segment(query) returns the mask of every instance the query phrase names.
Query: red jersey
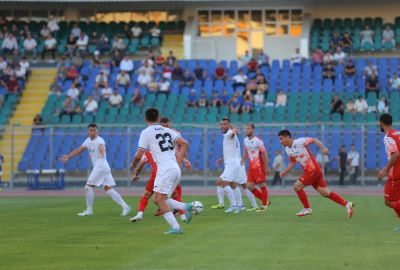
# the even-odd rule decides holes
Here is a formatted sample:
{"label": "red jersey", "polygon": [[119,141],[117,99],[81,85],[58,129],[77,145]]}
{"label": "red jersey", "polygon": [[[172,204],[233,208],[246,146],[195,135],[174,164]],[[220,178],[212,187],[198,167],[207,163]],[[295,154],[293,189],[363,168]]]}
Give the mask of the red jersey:
{"label": "red jersey", "polygon": [[316,161],[313,155],[309,149],[308,146],[314,140],[311,138],[300,138],[293,140],[293,142],[292,147],[286,147],[285,149],[290,161],[293,162],[297,162],[300,164],[303,169],[305,173],[320,172],[322,172],[320,167],[318,163]]}
{"label": "red jersey", "polygon": [[244,140],[245,152],[246,150],[249,158],[249,169],[254,170],[260,169],[264,169],[264,163],[263,156],[262,156],[266,151],[263,141],[257,137],[254,137],[250,140],[247,136]]}
{"label": "red jersey", "polygon": [[[385,148],[388,160],[389,160],[392,154],[396,152],[399,152],[400,146],[400,132],[394,129],[392,129],[385,135],[384,140]],[[389,172],[389,177],[394,179],[395,180],[400,180],[400,160],[397,160],[395,164],[392,167]]]}
{"label": "red jersey", "polygon": [[150,150],[146,150],[145,154],[142,158],[143,162],[148,162],[150,165],[152,169],[152,174],[155,174],[157,171],[157,167],[156,163],[153,158],[150,152]]}

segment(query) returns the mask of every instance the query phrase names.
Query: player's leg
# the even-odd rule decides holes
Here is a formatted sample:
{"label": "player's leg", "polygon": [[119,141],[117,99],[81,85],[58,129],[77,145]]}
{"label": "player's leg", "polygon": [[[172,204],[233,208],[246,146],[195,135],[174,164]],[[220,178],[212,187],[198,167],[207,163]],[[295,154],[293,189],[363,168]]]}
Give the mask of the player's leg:
{"label": "player's leg", "polygon": [[261,208],[256,211],[260,212],[267,211],[268,207],[270,204],[269,198],[268,195],[268,191],[265,180],[264,182],[257,183],[259,184],[262,196],[262,204]]}
{"label": "player's leg", "polygon": [[255,196],[260,200],[262,200],[262,195],[261,191],[257,188],[256,189],[255,178],[254,171],[249,169],[248,174],[248,187],[254,195]]}
{"label": "player's leg", "polygon": [[245,206],[244,208],[243,203],[241,191],[239,186],[237,182],[232,182],[231,185],[231,187],[234,193],[235,199],[237,204],[238,210],[245,210]]}
{"label": "player's leg", "polygon": [[[182,202],[182,188],[180,184],[179,183],[176,187],[174,192],[172,196],[173,199],[179,202]],[[184,221],[186,220],[186,218],[184,210],[180,210],[180,209],[178,210],[181,220]]]}
{"label": "player's leg", "polygon": [[78,213],[78,216],[88,216],[93,215],[93,211],[94,195],[94,191],[95,185],[92,185],[88,183],[85,186],[86,205],[86,210],[80,213]]}
{"label": "player's leg", "polygon": [[304,190],[305,185],[299,180],[297,180],[294,185],[293,188],[297,195],[303,205],[304,208],[299,212],[296,215],[301,217],[304,216],[312,214],[312,210],[310,207],[308,200],[307,195]]}
{"label": "player's leg", "polygon": [[154,194],[154,201],[160,210],[163,216],[166,221],[171,227],[174,232],[178,233],[182,233],[182,230],[171,210],[168,205],[167,202],[168,197],[167,194],[164,194],[156,192]]}
{"label": "player's leg", "polygon": [[228,208],[225,212],[234,212],[237,205],[235,197],[234,192],[231,186],[231,182],[224,180],[221,179],[221,184],[223,188],[223,189],[227,196],[230,204],[229,210]]}
{"label": "player's leg", "polygon": [[216,191],[218,200],[218,204],[216,205],[211,206],[212,209],[223,209],[224,207],[224,186],[223,188],[221,179],[217,179],[216,182]]}
{"label": "player's leg", "polygon": [[127,216],[132,209],[123,199],[121,195],[114,189],[113,189],[112,185],[110,185],[106,184],[105,186],[104,184],[104,190],[107,195],[111,197],[111,199],[115,202],[120,206],[121,206],[122,210],[121,216]]}
{"label": "player's leg", "polygon": [[250,202],[251,208],[247,209],[247,211],[253,211],[257,210],[258,206],[254,195],[248,187],[248,185],[246,183],[241,185],[242,188],[248,198]]}
{"label": "player's leg", "polygon": [[[398,217],[399,219],[400,217],[400,181],[393,181],[390,177],[386,182],[384,190],[385,204],[385,205],[393,209]],[[395,231],[400,231],[400,226],[394,228]]]}
{"label": "player's leg", "polygon": [[148,191],[147,186],[146,186],[145,190],[139,202],[138,207],[138,211],[136,215],[129,220],[132,222],[138,222],[142,220],[144,212],[148,204],[149,199],[150,199],[153,194],[153,191]]}

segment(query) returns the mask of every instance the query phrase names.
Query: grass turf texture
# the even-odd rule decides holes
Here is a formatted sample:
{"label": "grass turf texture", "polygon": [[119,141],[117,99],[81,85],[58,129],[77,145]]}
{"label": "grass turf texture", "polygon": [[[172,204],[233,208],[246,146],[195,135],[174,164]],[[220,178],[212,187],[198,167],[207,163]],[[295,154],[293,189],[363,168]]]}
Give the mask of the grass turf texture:
{"label": "grass turf texture", "polygon": [[[301,208],[300,203],[296,197],[272,197],[273,203],[267,213],[246,212],[237,215],[225,214],[223,210],[213,210],[209,208],[215,201],[215,196],[207,197],[185,198],[200,200],[205,204],[205,211],[200,215],[194,217],[191,224],[183,225],[184,235],[162,235],[168,227],[163,218],[153,216],[154,206],[150,203],[144,219],[141,223],[134,224],[128,223],[128,217],[120,217],[120,209],[107,197],[96,197],[95,202],[95,216],[87,217],[79,217],[75,214],[84,209],[84,199],[71,197],[22,197],[0,198],[0,269],[60,270],[103,269],[248,269],[325,269],[398,269],[400,233],[392,231],[393,227],[399,223],[392,210],[385,207],[381,197],[354,196],[349,198],[356,202],[356,210],[353,219],[349,221],[344,209],[328,200],[317,196],[309,197],[314,211],[313,215],[302,218],[296,217],[295,213]],[[128,203],[136,205],[138,198],[132,199]]]}

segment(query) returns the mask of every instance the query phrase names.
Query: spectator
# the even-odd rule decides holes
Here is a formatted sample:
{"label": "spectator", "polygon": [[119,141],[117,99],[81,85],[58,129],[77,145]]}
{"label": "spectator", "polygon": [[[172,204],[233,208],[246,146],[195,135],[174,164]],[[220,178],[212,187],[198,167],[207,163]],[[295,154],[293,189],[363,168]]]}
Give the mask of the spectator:
{"label": "spectator", "polygon": [[329,156],[324,154],[322,154],[319,150],[316,157],[317,164],[318,163],[322,170],[324,175],[328,172],[329,166],[329,161],[330,163]]}
{"label": "spectator", "polygon": [[269,86],[267,81],[265,77],[262,73],[258,73],[256,76],[257,93],[260,89],[265,96],[266,97],[268,96]]}
{"label": "spectator", "polygon": [[84,112],[85,114],[95,116],[97,112],[98,106],[98,104],[96,100],[91,95],[85,100],[84,105],[85,110]]}
{"label": "spectator", "polygon": [[76,40],[77,40],[75,36],[71,33],[68,38],[67,41],[66,45],[67,51],[67,53],[68,57],[72,57],[74,54],[74,53],[76,46]]}
{"label": "spectator", "polygon": [[8,33],[4,39],[2,45],[2,52],[5,54],[11,53],[15,50],[18,50],[18,44],[17,40],[13,34],[12,33]]}
{"label": "spectator", "polygon": [[205,76],[204,70],[197,61],[194,71],[193,72],[193,73],[196,80],[204,80]]}
{"label": "spectator", "polygon": [[168,94],[167,95],[170,93],[170,82],[164,78],[162,78],[159,85],[159,89],[158,93]]}
{"label": "spectator", "polygon": [[75,83],[72,83],[70,87],[67,91],[67,96],[70,97],[75,100],[78,100],[80,95],[80,92]]}
{"label": "spectator", "polygon": [[91,95],[95,101],[97,101],[98,104],[101,100],[102,99],[101,92],[102,89],[98,87],[94,87],[94,88],[91,93]]}
{"label": "spectator", "polygon": [[176,62],[173,69],[172,74],[172,80],[179,80],[179,81],[181,80],[183,75],[183,71],[179,64]]}
{"label": "spectator", "polygon": [[129,25],[124,25],[123,30],[123,34],[124,38],[128,39],[129,40],[131,39],[132,35],[131,29],[129,29]]}
{"label": "spectator", "polygon": [[19,64],[21,67],[21,68],[25,70],[28,76],[30,73],[30,65],[29,60],[28,62],[25,56],[23,56],[20,61]]}
{"label": "spectator", "polygon": [[108,37],[104,34],[106,33],[102,33],[99,40],[98,46],[96,47],[101,53],[105,53],[109,51],[110,50],[109,41]]}
{"label": "spectator", "polygon": [[36,114],[33,120],[33,125],[35,126],[39,126],[44,124],[43,121],[43,119],[40,114]]}
{"label": "spectator", "polygon": [[37,54],[37,43],[35,39],[33,39],[31,34],[30,33],[24,41],[23,46],[23,50],[22,54],[25,56],[29,54],[31,54],[34,60],[36,60]]}
{"label": "spectator", "polygon": [[144,98],[141,94],[139,89],[137,87],[134,91],[134,94],[132,96],[131,101],[134,106],[138,107],[142,107],[144,103]]}
{"label": "spectator", "polygon": [[172,76],[172,70],[169,65],[164,64],[163,67],[162,73],[162,77],[166,78],[167,80],[171,80]]}
{"label": "spectator", "polygon": [[276,107],[285,107],[287,103],[287,95],[281,90],[280,89],[277,95],[276,102],[275,108]]}
{"label": "spectator", "polygon": [[255,58],[251,58],[248,62],[247,66],[248,68],[248,72],[256,72],[258,68],[258,62]]}
{"label": "spectator", "polygon": [[97,50],[100,42],[100,38],[95,30],[94,32],[92,32],[89,38],[89,45],[93,45]]}
{"label": "spectator", "polygon": [[222,66],[221,64],[218,64],[215,70],[215,74],[214,75],[216,80],[225,80],[226,76],[226,74],[225,70]]}
{"label": "spectator", "polygon": [[99,73],[96,77],[95,80],[95,87],[104,87],[107,82],[108,82],[108,78],[101,69]]}
{"label": "spectator", "polygon": [[389,112],[389,108],[388,101],[386,97],[387,96],[382,96],[378,103],[377,107],[377,111],[382,114],[384,113],[388,113]]}
{"label": "spectator", "polygon": [[57,80],[57,78],[55,78],[50,86],[50,91],[49,95],[53,95],[60,96],[61,94],[61,90],[62,90],[60,85]]}
{"label": "spectator", "polygon": [[254,100],[255,108],[258,112],[260,109],[260,108],[264,107],[265,103],[265,96],[262,90],[258,90],[256,95],[254,95]]}
{"label": "spectator", "polygon": [[233,113],[238,113],[240,112],[241,104],[239,101],[237,96],[235,94],[232,98],[231,102],[230,103],[230,112]]}
{"label": "spectator", "polygon": [[43,26],[40,32],[40,36],[42,40],[45,40],[48,36],[49,35],[51,34],[50,29],[46,26],[48,25],[43,25]]}
{"label": "spectator", "polygon": [[340,38],[339,33],[335,32],[334,32],[331,38],[330,43],[330,49],[335,51],[338,49],[336,48],[340,48],[341,36]]}
{"label": "spectator", "polygon": [[60,30],[58,23],[58,19],[56,18],[52,15],[48,17],[50,18],[49,19],[47,25],[48,28],[53,35],[58,31]]}
{"label": "spectator", "polygon": [[138,72],[144,71],[146,74],[152,76],[155,72],[154,68],[150,65],[148,61],[145,61],[141,67],[139,68]]}
{"label": "spectator", "polygon": [[2,70],[3,79],[4,81],[8,81],[10,78],[10,77],[15,75],[15,74],[14,70],[10,64],[8,64],[6,68]]}
{"label": "spectator", "polygon": [[382,39],[382,43],[384,46],[387,42],[388,43],[392,44],[393,50],[395,50],[395,36],[394,32],[391,28],[390,25],[386,25],[384,32],[383,30]]}
{"label": "spectator", "polygon": [[346,174],[347,169],[346,165],[347,163],[347,156],[345,144],[340,147],[338,158],[339,162],[339,174],[340,172],[339,181],[339,185],[343,185],[344,183],[344,178]]}
{"label": "spectator", "polygon": [[0,94],[0,109],[3,108],[4,102],[4,95],[2,94]]}
{"label": "spectator", "polygon": [[344,52],[351,55],[353,46],[353,41],[348,32],[345,32],[345,33],[341,41],[341,46]]}
{"label": "spectator", "polygon": [[158,28],[158,25],[155,24],[149,31],[150,34],[152,38],[160,38],[161,34],[161,29]]}
{"label": "spectator", "polygon": [[246,94],[244,97],[244,102],[242,108],[242,112],[245,113],[251,113],[254,107],[254,105],[252,101],[252,97],[251,94]]}
{"label": "spectator", "polygon": [[119,94],[117,90],[114,90],[112,95],[108,98],[110,106],[115,107],[121,107],[123,102],[123,97]]}
{"label": "spectator", "polygon": [[103,88],[101,90],[101,95],[102,99],[108,100],[110,96],[111,96],[113,92],[111,86],[110,88],[108,83],[105,83]]}
{"label": "spectator", "polygon": [[15,75],[17,80],[25,81],[26,79],[26,70],[22,68],[20,68],[22,67],[18,64],[15,70]]}
{"label": "spectator", "polygon": [[322,65],[323,63],[324,58],[324,54],[320,48],[317,48],[313,54],[312,57],[312,61],[314,65]]}
{"label": "spectator", "polygon": [[361,44],[361,45],[363,48],[365,44],[370,43],[372,46],[374,43],[373,39],[374,35],[374,31],[371,30],[368,25],[365,25],[365,26],[364,30],[360,32]]}
{"label": "spectator", "polygon": [[230,98],[227,90],[225,89],[224,88],[222,96],[220,98],[221,102],[221,106],[229,106],[230,104]]}
{"label": "spectator", "polygon": [[130,74],[133,72],[134,68],[134,64],[132,60],[126,55],[122,60],[120,63],[120,70],[123,71],[124,71]]}
{"label": "spectator", "polygon": [[336,63],[337,64],[343,64],[345,63],[346,55],[339,46],[338,48],[337,46],[336,51],[334,55],[334,60]]}
{"label": "spectator", "polygon": [[336,113],[338,113],[342,115],[343,117],[344,110],[344,106],[343,102],[340,98],[339,95],[335,95],[331,102],[331,114]]}
{"label": "spectator", "polygon": [[10,76],[10,77],[7,83],[6,82],[6,87],[9,94],[18,94],[20,90],[20,88],[15,76]]}
{"label": "spectator", "polygon": [[135,24],[131,29],[132,37],[135,38],[140,39],[142,35],[142,28],[137,24]]}
{"label": "spectator", "polygon": [[250,93],[252,94],[256,94],[257,92],[258,87],[257,86],[256,79],[252,79],[247,83],[246,87],[246,91],[252,92]]}
{"label": "spectator", "polygon": [[79,37],[76,41],[76,45],[77,49],[81,56],[84,55],[85,55],[86,52],[89,44],[89,38],[86,34],[85,32],[82,32]]}
{"label": "spectator", "polygon": [[173,53],[173,51],[169,51],[169,54],[166,60],[167,64],[170,66],[174,66],[176,62],[177,59],[176,58]]}
{"label": "spectator", "polygon": [[347,103],[346,104],[345,112],[350,113],[355,113],[354,103],[352,99],[349,99]]}
{"label": "spectator", "polygon": [[52,56],[52,59],[55,60],[55,55],[56,51],[57,43],[56,39],[49,34],[46,39],[44,43],[44,47],[42,53],[42,60],[44,60],[47,52],[50,52]]}
{"label": "spectator", "polygon": [[232,85],[235,90],[238,86],[246,87],[248,77],[244,73],[242,69],[240,69],[238,74],[234,76],[232,78],[234,82]]}
{"label": "spectator", "polygon": [[300,65],[302,62],[304,58],[301,54],[299,48],[296,48],[295,50],[295,54],[290,58],[292,66],[296,65]]}
{"label": "spectator", "polygon": [[334,56],[329,50],[324,56],[323,60],[323,64],[325,65],[329,64],[333,64],[334,60]]}
{"label": "spectator", "polygon": [[147,73],[146,72],[145,70],[141,70],[137,79],[137,81],[140,87],[141,86],[147,86],[147,84],[151,81],[152,77]]}
{"label": "spectator", "polygon": [[0,55],[0,75],[1,73],[8,65],[7,61],[4,59],[4,57]]}
{"label": "spectator", "polygon": [[332,64],[329,63],[324,65],[322,75],[323,75],[323,79],[331,79],[333,82],[335,79],[335,72],[333,64]]}
{"label": "spectator", "polygon": [[218,95],[218,92],[217,91],[213,91],[212,97],[211,100],[211,106],[218,107],[222,106],[221,105],[221,101]]}
{"label": "spectator", "polygon": [[128,89],[129,88],[131,84],[131,80],[129,74],[128,74],[123,70],[121,70],[119,74],[117,76],[115,81],[116,87],[122,87],[126,89]]}
{"label": "spectator", "polygon": [[372,75],[373,75],[377,76],[378,74],[378,69],[376,65],[371,62],[373,61],[368,61],[368,62],[367,66],[363,69],[363,73],[367,81]]}
{"label": "spectator", "polygon": [[112,49],[115,51],[119,51],[121,52],[125,50],[126,49],[126,45],[124,41],[124,39],[119,36],[116,36],[113,41],[112,45]]}
{"label": "spectator", "polygon": [[82,65],[83,67],[84,60],[82,56],[79,52],[76,52],[74,56],[73,56],[71,60],[71,64],[75,66],[76,67],[78,68],[76,69],[81,69]]}
{"label": "spectator", "polygon": [[280,150],[276,150],[275,152],[275,156],[273,162],[274,176],[273,180],[272,185],[281,184],[282,184],[282,180],[280,176],[280,172],[281,172],[285,169],[285,165],[284,158],[282,155]]}
{"label": "spectator", "polygon": [[347,62],[345,66],[345,75],[348,77],[354,77],[356,72],[356,68],[354,64],[352,59],[350,57]]}
{"label": "spectator", "polygon": [[198,99],[197,105],[200,109],[202,107],[204,108],[208,106],[208,103],[206,93],[205,94],[204,90],[202,90],[200,96],[199,101]]}
{"label": "spectator", "polygon": [[157,83],[154,77],[153,77],[149,83],[148,83],[147,87],[149,92],[155,93],[158,92],[159,88],[159,83]]}
{"label": "spectator", "polygon": [[260,51],[262,52],[258,55],[258,65],[260,69],[262,67],[265,66],[269,68],[270,66],[270,58],[268,54],[267,55],[264,51]]}
{"label": "spectator", "polygon": [[105,63],[105,62],[101,64],[101,67],[100,72],[103,72],[106,77],[107,75],[107,78],[110,74],[110,68],[108,64],[109,63]]}
{"label": "spectator", "polygon": [[189,70],[185,70],[181,81],[181,85],[184,86],[192,87],[192,86],[194,82],[193,77],[190,75],[190,71]]}
{"label": "spectator", "polygon": [[359,172],[360,159],[360,155],[355,148],[355,146],[353,143],[351,146],[351,149],[347,156],[348,166],[349,164],[350,170],[350,183],[353,185],[355,185],[357,181],[357,179]]}
{"label": "spectator", "polygon": [[72,122],[72,119],[73,115],[77,114],[81,114],[81,109],[77,104],[77,102],[73,99],[71,97],[67,96],[63,103],[62,110],[60,114],[60,118],[62,118],[63,115],[69,115]]}
{"label": "spectator", "polygon": [[[19,34],[20,37],[27,38],[29,34],[30,35],[32,34],[29,28],[29,25],[27,24],[25,24]],[[2,34],[0,34],[0,36],[2,36]],[[2,38],[4,37],[2,37],[0,37]]]}
{"label": "spectator", "polygon": [[166,60],[162,54],[160,54],[162,53],[158,54],[155,60],[155,64],[158,66],[163,66],[166,62]]}
{"label": "spectator", "polygon": [[354,111],[355,113],[359,113],[366,114],[368,107],[368,105],[365,99],[360,95],[356,101],[355,100],[354,107]]}
{"label": "spectator", "polygon": [[192,89],[190,92],[189,96],[188,97],[187,106],[190,107],[195,107],[197,104],[197,97],[195,89]]}
{"label": "spectator", "polygon": [[79,75],[79,71],[78,70],[75,66],[76,65],[71,65],[66,72],[66,79],[69,80],[73,80],[77,79]]}
{"label": "spectator", "polygon": [[400,79],[396,73],[394,73],[392,79],[389,80],[389,83],[391,91],[399,91],[400,89]]}
{"label": "spectator", "polygon": [[369,93],[375,93],[378,98],[379,95],[380,85],[378,80],[375,74],[371,74],[373,75],[367,80],[366,85],[366,95],[367,97]]}
{"label": "spectator", "polygon": [[76,38],[74,39],[78,39],[79,38],[81,34],[81,30],[76,22],[71,30],[71,34]]}
{"label": "spectator", "polygon": [[239,59],[241,67],[246,66],[250,60],[251,58],[249,54],[249,52],[250,51],[246,50],[244,55]]}

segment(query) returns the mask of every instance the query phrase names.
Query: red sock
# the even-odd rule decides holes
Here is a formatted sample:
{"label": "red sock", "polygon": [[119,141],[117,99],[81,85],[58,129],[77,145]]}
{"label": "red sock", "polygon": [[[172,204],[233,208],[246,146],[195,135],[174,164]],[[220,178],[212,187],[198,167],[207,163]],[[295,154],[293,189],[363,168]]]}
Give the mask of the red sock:
{"label": "red sock", "polygon": [[343,206],[346,206],[347,202],[346,200],[341,197],[341,196],[334,192],[331,192],[330,197],[329,195],[329,199],[330,199],[335,202]]}
{"label": "red sock", "polygon": [[254,195],[255,196],[259,199],[262,200],[262,193],[256,188],[255,188],[252,190],[251,191]]}
{"label": "red sock", "polygon": [[310,208],[310,206],[308,200],[307,195],[303,189],[299,190],[301,191],[297,191],[297,194],[305,209],[306,208]]}
{"label": "red sock", "polygon": [[396,209],[394,209],[394,210],[399,218],[400,218],[400,210]]}
{"label": "red sock", "polygon": [[182,197],[182,189],[181,185],[177,185],[176,189],[175,187],[175,192],[178,197]]}
{"label": "red sock", "polygon": [[268,197],[268,192],[266,186],[263,186],[259,189],[261,189],[262,201],[262,205],[265,206],[267,205]]}
{"label": "red sock", "polygon": [[141,198],[138,206],[138,211],[144,212],[147,206],[149,198],[145,196],[141,196],[143,197]]}
{"label": "red sock", "polygon": [[396,202],[392,201],[390,203],[390,207],[394,209],[395,210],[400,210],[400,201]]}

